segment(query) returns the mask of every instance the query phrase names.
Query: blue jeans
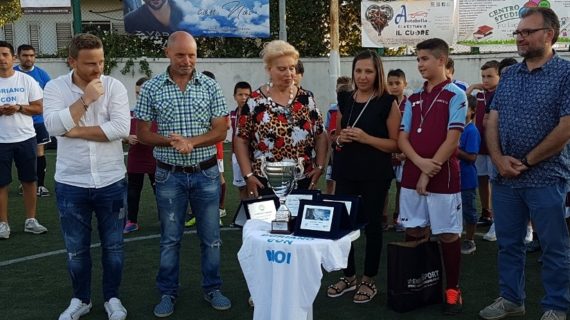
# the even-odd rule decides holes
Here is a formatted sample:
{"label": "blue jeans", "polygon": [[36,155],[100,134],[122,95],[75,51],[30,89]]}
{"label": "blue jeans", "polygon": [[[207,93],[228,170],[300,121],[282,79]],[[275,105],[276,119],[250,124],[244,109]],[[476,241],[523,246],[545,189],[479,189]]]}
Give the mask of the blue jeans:
{"label": "blue jeans", "polygon": [[200,255],[202,275],[202,288],[205,293],[221,288],[222,283],[220,272],[220,249],[221,245],[219,221],[220,175],[217,165],[210,168],[193,174],[173,172],[157,167],[155,176],[157,205],[161,224],[160,255],[160,265],[157,277],[157,286],[162,295],[170,295],[176,298],[179,285],[180,261],[180,249],[184,228],[185,218],[189,202],[196,219],[197,233],[200,240]]}
{"label": "blue jeans", "polygon": [[565,210],[564,203],[566,188],[565,184],[531,188],[513,188],[509,186],[493,183],[492,196],[497,241],[499,249],[498,256],[499,284],[501,297],[518,304],[523,304],[525,299],[525,250],[524,239],[529,219],[533,222],[534,230],[538,235],[542,249],[542,269],[541,276],[546,296],[540,301],[544,310],[556,310],[567,311],[570,306],[570,240],[564,217]]}
{"label": "blue jeans", "polygon": [[98,232],[100,237],[102,251],[103,281],[103,294],[105,301],[118,296],[118,290],[121,282],[124,259],[123,246],[123,229],[126,212],[124,195],[126,187],[126,183],[124,179],[102,188],[82,188],[56,182],[55,187],[62,231],[67,252],[68,267],[73,287],[73,296],[85,302],[89,302],[91,298],[91,276],[92,264],[90,252],[92,226],[91,222],[93,211],[96,215]]}

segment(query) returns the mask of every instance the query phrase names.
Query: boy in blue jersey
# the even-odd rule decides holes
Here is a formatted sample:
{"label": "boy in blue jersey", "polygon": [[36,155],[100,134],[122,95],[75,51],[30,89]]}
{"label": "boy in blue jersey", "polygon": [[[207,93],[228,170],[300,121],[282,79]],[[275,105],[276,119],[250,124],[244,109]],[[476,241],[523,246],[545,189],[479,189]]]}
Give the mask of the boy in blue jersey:
{"label": "boy in blue jersey", "polygon": [[460,139],[460,144],[458,154],[460,160],[461,180],[461,193],[463,212],[463,218],[465,222],[466,235],[461,247],[461,254],[470,254],[477,250],[474,239],[474,235],[477,225],[477,210],[475,205],[476,189],[478,185],[477,174],[477,169],[475,165],[481,142],[481,138],[476,126],[473,123],[477,108],[477,97],[470,95],[467,96],[468,106],[466,121],[466,125]]}
{"label": "boy in blue jersey", "polygon": [[[37,196],[45,197],[50,195],[49,191],[45,186],[45,176],[47,164],[45,154],[45,145],[51,141],[50,136],[45,126],[44,121],[43,114],[32,115],[35,132],[36,130],[37,150],[37,174],[38,178],[37,183]],[[43,90],[48,81],[51,79],[47,72],[35,65],[36,52],[33,46],[24,43],[17,48],[17,56],[19,61],[19,65],[15,66],[14,70],[25,73],[35,79],[41,88]]]}

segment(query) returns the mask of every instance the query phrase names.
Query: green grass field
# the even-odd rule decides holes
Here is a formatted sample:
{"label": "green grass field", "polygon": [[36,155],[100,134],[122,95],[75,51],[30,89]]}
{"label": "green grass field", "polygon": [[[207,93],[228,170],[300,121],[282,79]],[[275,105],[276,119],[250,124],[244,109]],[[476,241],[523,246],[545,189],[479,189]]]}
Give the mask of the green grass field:
{"label": "green grass field", "polygon": [[[54,196],[38,199],[38,218],[50,231],[43,235],[30,235],[23,232],[24,215],[22,197],[17,194],[17,182],[10,185],[9,216],[12,232],[10,240],[0,241],[0,320],[31,320],[56,319],[61,311],[67,307],[72,292],[66,266],[66,261]],[[247,305],[248,290],[237,259],[237,253],[241,244],[241,230],[227,228],[222,231],[222,277],[224,281],[223,291],[232,300],[233,306],[229,311],[215,311],[201,298],[198,239],[192,228],[184,238],[181,256],[181,287],[175,313],[167,319],[251,319],[254,311]],[[121,291],[121,298],[129,313],[128,319],[155,319],[151,310],[160,297],[154,285],[159,259],[159,228],[154,197],[150,188],[146,183],[139,218],[141,230],[125,237],[125,266]],[[340,276],[341,272],[325,273],[320,291],[314,304],[314,319],[441,319],[440,306],[433,306],[403,314],[394,312],[386,307],[386,257],[384,253],[377,282],[380,293],[372,302],[362,305],[352,304],[352,295],[347,295],[334,299],[326,297],[326,287]],[[463,256],[461,282],[464,300],[464,313],[453,318],[464,319],[476,319],[478,311],[497,297],[496,243],[485,242],[478,236],[476,240],[478,248],[474,255]],[[543,292],[539,276],[538,254],[530,254],[527,260],[527,316],[518,319],[537,319],[541,313],[539,302]],[[86,320],[107,319],[103,306],[101,284],[100,248],[92,248],[93,263],[92,298],[94,306],[90,314],[81,318]],[[229,215],[222,220],[229,226],[238,203],[237,190],[231,184],[231,156],[226,145],[225,176],[229,183],[226,205]],[[56,152],[48,150],[48,162],[47,187],[53,192],[53,178]],[[363,237],[356,241],[358,265],[362,271]],[[385,232],[384,244],[402,239],[402,233]],[[93,235],[93,244],[99,243],[95,227]],[[393,200],[389,211],[393,211]],[[481,234],[488,230],[477,230]]]}

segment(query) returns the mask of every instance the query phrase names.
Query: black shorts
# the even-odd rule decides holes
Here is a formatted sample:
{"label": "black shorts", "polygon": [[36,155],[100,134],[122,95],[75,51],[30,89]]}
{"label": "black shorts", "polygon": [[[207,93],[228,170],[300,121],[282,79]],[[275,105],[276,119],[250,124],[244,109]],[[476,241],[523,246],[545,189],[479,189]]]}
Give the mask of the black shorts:
{"label": "black shorts", "polygon": [[42,122],[34,124],[34,128],[36,133],[36,137],[37,145],[43,145],[48,143],[51,142],[50,136],[44,123]]}
{"label": "black shorts", "polygon": [[19,180],[23,182],[32,182],[37,181],[37,145],[36,138],[34,137],[24,141],[15,143],[0,143],[0,188],[10,184],[12,180],[12,162],[15,162]]}

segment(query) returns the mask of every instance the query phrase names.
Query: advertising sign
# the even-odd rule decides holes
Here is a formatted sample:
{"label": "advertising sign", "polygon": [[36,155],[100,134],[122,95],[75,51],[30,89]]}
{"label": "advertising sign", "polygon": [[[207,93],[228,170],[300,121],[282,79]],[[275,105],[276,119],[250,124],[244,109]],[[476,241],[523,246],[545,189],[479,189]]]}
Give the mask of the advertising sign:
{"label": "advertising sign", "polygon": [[413,46],[422,41],[429,38],[440,38],[451,44],[453,40],[455,25],[454,13],[455,7],[453,0],[410,0],[406,1],[362,1],[361,6],[362,36],[362,47],[382,47]]}

